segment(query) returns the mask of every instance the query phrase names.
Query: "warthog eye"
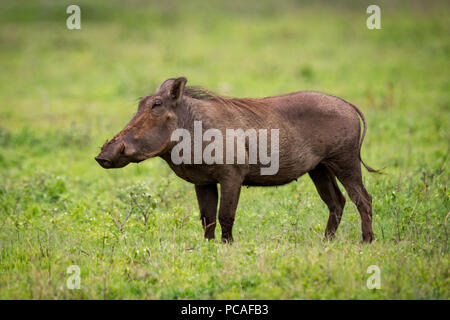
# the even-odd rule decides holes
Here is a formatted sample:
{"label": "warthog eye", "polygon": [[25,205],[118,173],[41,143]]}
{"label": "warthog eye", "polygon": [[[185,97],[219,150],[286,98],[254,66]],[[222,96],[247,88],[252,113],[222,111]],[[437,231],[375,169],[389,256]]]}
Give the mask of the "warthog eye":
{"label": "warthog eye", "polygon": [[153,103],[152,109],[153,108],[154,108],[162,105],[162,101],[158,99]]}

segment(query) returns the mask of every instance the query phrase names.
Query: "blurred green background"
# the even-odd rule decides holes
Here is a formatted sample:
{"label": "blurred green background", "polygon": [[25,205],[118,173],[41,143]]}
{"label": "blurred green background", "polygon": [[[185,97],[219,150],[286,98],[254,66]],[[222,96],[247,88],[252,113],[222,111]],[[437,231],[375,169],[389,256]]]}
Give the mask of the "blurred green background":
{"label": "blurred green background", "polygon": [[[450,35],[449,5],[447,1],[237,1],[10,1],[0,2],[0,299],[67,299],[163,298],[168,299],[305,299],[411,299],[449,299],[448,214],[450,210],[447,165],[449,149]],[[177,178],[159,158],[117,170],[105,171],[93,160],[103,142],[121,130],[136,110],[139,97],[152,93],[167,77],[186,76],[190,85],[200,85],[230,96],[260,97],[304,90],[315,90],[339,96],[361,108],[368,121],[368,132],[362,151],[363,159],[374,168],[384,168],[385,176],[364,174],[365,183],[374,200],[374,232],[377,240],[370,246],[360,245],[360,217],[349,200],[335,242],[325,242],[322,238],[328,213],[308,177],[279,188],[256,188],[243,190],[234,229],[236,242],[231,246],[204,241],[193,186]],[[66,29],[66,7],[72,3],[81,7],[81,30]],[[381,30],[368,30],[366,9],[371,3],[381,6]],[[69,265],[81,266],[81,290],[71,290],[66,287]],[[366,285],[369,265],[381,267],[381,290],[369,290]],[[133,201],[151,204],[147,211],[140,209]]]}

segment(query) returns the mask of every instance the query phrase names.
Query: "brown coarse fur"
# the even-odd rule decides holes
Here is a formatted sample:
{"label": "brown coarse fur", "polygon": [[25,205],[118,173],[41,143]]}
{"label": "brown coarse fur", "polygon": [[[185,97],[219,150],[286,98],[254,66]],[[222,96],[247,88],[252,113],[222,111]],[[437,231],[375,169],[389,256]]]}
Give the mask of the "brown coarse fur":
{"label": "brown coarse fur", "polygon": [[[175,173],[183,179],[194,184],[206,239],[214,239],[219,195],[217,185],[220,184],[220,200],[218,215],[222,230],[222,241],[232,242],[232,228],[242,186],[273,186],[286,184],[307,173],[314,183],[321,198],[329,208],[330,213],[325,232],[326,238],[333,238],[340,222],[345,203],[345,198],[337,185],[337,179],[341,182],[350,198],[356,205],[361,217],[363,241],[370,242],[374,239],[372,228],[372,210],[371,197],[363,185],[361,170],[361,163],[371,172],[377,172],[361,161],[360,151],[367,127],[365,117],[357,107],[340,98],[316,92],[305,91],[264,98],[234,98],[221,96],[202,88],[185,86],[187,80],[183,77],[167,79],[155,94],[140,99],[138,110],[127,126],[110,141],[106,142],[96,159],[103,168],[120,168],[132,162],[138,162],[157,156],[165,160]],[[279,129],[279,169],[274,175],[262,175],[260,169],[265,165],[246,162],[242,164],[208,164],[204,163],[176,164],[172,161],[171,152],[176,143],[170,138],[175,129],[183,128],[193,133],[194,121],[202,121],[203,131],[214,128],[225,134],[226,129],[258,129]],[[362,137],[360,119],[364,122]]]}

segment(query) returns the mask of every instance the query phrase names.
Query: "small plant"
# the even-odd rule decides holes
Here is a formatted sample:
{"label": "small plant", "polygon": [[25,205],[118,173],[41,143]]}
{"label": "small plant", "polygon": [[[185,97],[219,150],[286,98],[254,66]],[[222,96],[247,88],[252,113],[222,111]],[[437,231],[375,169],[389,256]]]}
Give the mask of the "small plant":
{"label": "small plant", "polygon": [[131,205],[130,208],[126,216],[122,219],[121,217],[120,210],[115,210],[115,214],[113,214],[113,212],[114,210],[111,210],[111,215],[114,223],[118,230],[122,233],[124,233],[124,227],[125,225],[128,221],[132,213],[132,211],[133,207]]}
{"label": "small plant", "polygon": [[145,226],[147,226],[150,216],[153,212],[159,202],[158,199],[154,198],[151,194],[148,186],[143,183],[138,183],[130,186],[120,193],[119,197],[122,203],[129,206],[129,215],[133,214],[137,215],[141,217]]}
{"label": "small plant", "polygon": [[148,193],[146,192],[142,194],[138,194],[133,192],[130,192],[130,197],[132,201],[135,205],[135,207],[140,214],[141,214],[144,221],[144,225],[147,226],[149,215],[151,214],[152,210],[156,208],[157,201],[152,199],[152,196]]}

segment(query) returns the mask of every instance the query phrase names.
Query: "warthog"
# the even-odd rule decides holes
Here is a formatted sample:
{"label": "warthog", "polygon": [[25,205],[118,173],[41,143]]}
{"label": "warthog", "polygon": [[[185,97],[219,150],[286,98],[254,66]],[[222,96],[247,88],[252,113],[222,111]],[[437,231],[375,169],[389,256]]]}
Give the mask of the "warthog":
{"label": "warthog", "polygon": [[[287,184],[308,172],[322,200],[326,203],[330,212],[324,236],[329,239],[333,238],[340,222],[346,200],[338,186],[336,178],[342,183],[351,199],[356,205],[361,217],[363,242],[371,242],[374,238],[372,227],[372,212],[371,197],[362,182],[361,162],[369,172],[377,172],[361,160],[360,151],[367,127],[364,116],[358,108],[342,99],[321,93],[308,91],[263,98],[233,98],[220,96],[200,88],[186,86],[186,77],[165,80],[156,93],[140,99],[137,112],[128,124],[110,141],[104,144],[99,155],[95,159],[104,168],[121,168],[132,162],[136,163],[158,156],[165,160],[174,172],[183,179],[194,184],[200,211],[205,238],[213,240],[215,232],[218,198],[217,184],[220,184],[220,196],[219,219],[224,243],[232,241],[232,229],[242,185],[249,186],[273,186]],[[203,131],[210,129],[227,136],[226,131],[230,129],[240,130],[241,138],[244,131],[245,162],[209,163],[195,161],[195,152],[202,154],[208,143],[202,139],[200,147],[190,140],[188,151],[193,150],[194,155],[183,154],[185,162],[174,161],[173,150],[179,142],[173,139],[174,131],[181,128],[194,135],[194,126],[197,121],[201,121]],[[268,136],[264,150],[277,155],[277,171],[273,174],[262,174],[261,169],[267,167],[267,163],[250,163],[249,158],[254,148],[247,133],[261,129],[278,132],[279,142]],[[228,150],[215,149],[216,156],[232,153],[234,160],[237,156],[236,148],[227,146]],[[361,137],[360,117],[364,127]]]}

